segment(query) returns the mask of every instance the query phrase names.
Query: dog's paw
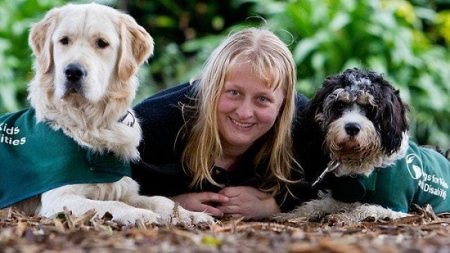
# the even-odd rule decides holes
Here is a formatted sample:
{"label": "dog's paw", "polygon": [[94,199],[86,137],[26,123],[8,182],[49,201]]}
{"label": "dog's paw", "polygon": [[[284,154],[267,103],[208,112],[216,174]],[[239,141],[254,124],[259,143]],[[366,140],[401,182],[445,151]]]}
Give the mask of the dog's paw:
{"label": "dog's paw", "polygon": [[341,213],[332,213],[325,216],[320,220],[324,223],[335,226],[340,225],[352,225],[362,221],[369,218],[374,218],[372,217],[362,217],[356,216],[351,213],[343,212]]}
{"label": "dog's paw", "polygon": [[113,216],[112,220],[119,223],[127,225],[131,225],[135,224],[137,220],[141,220],[145,223],[155,224],[159,224],[159,219],[160,221],[161,216],[149,210],[141,209],[135,209],[133,210],[125,210],[122,212],[117,214],[113,214]]}
{"label": "dog's paw", "polygon": [[313,202],[308,202],[303,205],[298,207],[286,215],[286,216],[291,218],[289,219],[318,219],[322,217],[326,214],[326,211],[322,210],[322,208],[318,206]]}
{"label": "dog's paw", "polygon": [[356,224],[360,222],[369,222],[388,219],[391,220],[408,216],[408,214],[393,211],[389,211],[384,213],[379,213],[371,212],[370,214],[366,212],[361,212],[358,207],[353,211],[349,212],[333,213],[325,216],[323,221],[331,225],[351,225]]}
{"label": "dog's paw", "polygon": [[198,212],[188,211],[176,203],[173,208],[171,213],[162,214],[161,217],[164,223],[168,224],[177,225],[189,226],[194,225],[206,224],[210,225],[215,222],[214,218],[207,214],[203,212]]}
{"label": "dog's paw", "polygon": [[368,217],[372,217],[376,219],[396,219],[408,216],[408,214],[406,213],[394,211],[391,209],[383,207],[378,205],[368,204],[363,204],[349,211],[349,212],[351,216],[356,217],[360,220],[364,220]]}
{"label": "dog's paw", "polygon": [[269,218],[272,220],[278,222],[284,222],[289,221],[293,219],[308,219],[304,217],[298,217],[295,213],[291,212],[288,213],[279,213],[274,215]]}
{"label": "dog's paw", "polygon": [[321,216],[321,214],[316,212],[311,212],[309,208],[298,207],[298,208],[290,212],[286,213],[282,213],[276,214],[271,217],[272,220],[279,222],[297,222],[301,221],[318,220]]}
{"label": "dog's paw", "polygon": [[160,196],[153,196],[149,197],[140,198],[139,202],[140,206],[145,206],[145,208],[151,210],[160,215],[160,224],[164,224],[183,225],[187,226],[201,224],[214,224],[214,218],[207,214],[202,212],[195,212],[186,210],[177,203],[173,201],[168,198]]}
{"label": "dog's paw", "polygon": [[176,214],[175,212],[172,217],[172,221],[177,221],[178,219],[178,222],[184,225],[192,225],[205,224],[209,224],[209,225],[214,223],[214,218],[207,214],[203,212],[195,212],[189,211],[179,206],[176,208],[178,209]]}
{"label": "dog's paw", "polygon": [[400,212],[392,211],[391,215],[387,218],[394,219],[403,218],[411,215],[408,215],[410,214]]}

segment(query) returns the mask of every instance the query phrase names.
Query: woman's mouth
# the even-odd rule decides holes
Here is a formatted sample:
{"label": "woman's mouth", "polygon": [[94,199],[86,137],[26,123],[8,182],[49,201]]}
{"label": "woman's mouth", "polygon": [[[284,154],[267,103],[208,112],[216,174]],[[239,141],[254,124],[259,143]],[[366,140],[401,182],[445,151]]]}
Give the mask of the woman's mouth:
{"label": "woman's mouth", "polygon": [[245,123],[239,122],[231,118],[230,118],[232,123],[238,127],[243,128],[249,128],[253,126],[255,124],[253,123]]}

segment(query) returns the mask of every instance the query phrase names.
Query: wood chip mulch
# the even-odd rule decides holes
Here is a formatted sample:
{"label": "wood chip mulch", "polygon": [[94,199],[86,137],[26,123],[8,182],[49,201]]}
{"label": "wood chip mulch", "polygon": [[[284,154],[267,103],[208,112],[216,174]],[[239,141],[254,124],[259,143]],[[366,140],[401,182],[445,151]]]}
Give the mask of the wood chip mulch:
{"label": "wood chip mulch", "polygon": [[28,217],[13,209],[1,209],[0,214],[0,252],[65,252],[69,253],[88,252],[174,252],[178,253],[187,252],[333,252],[351,253],[360,252],[450,252],[450,214],[441,214],[437,216],[430,210],[422,209],[408,217],[395,220],[368,220],[354,224],[346,224],[331,217],[326,217],[320,221],[314,222],[299,219],[286,222],[230,220],[223,220],[211,226],[182,227],[171,225],[151,225],[140,222],[132,226],[123,226],[110,221],[110,217],[97,217],[94,212],[88,212],[80,217],[73,217],[68,210],[52,219],[40,217]]}

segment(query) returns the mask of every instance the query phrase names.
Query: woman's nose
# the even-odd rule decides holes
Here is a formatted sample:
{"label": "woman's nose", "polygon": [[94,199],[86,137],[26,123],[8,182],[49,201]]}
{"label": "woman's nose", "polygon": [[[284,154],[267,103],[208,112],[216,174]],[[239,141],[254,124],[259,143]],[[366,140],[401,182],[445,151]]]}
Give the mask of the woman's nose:
{"label": "woman's nose", "polygon": [[238,113],[239,118],[244,119],[252,118],[254,110],[253,105],[251,102],[252,101],[244,100],[239,104],[239,105],[237,109],[236,110],[237,115]]}

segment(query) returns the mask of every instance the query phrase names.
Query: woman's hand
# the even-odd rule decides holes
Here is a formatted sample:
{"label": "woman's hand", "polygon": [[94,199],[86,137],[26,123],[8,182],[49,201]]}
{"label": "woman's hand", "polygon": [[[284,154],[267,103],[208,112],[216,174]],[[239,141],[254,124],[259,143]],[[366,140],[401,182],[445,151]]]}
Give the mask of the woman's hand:
{"label": "woman's hand", "polygon": [[260,191],[255,188],[246,186],[240,186],[236,187],[227,187],[222,189],[219,193],[224,195],[228,197],[229,201],[221,203],[217,208],[226,215],[230,215],[232,217],[244,217],[248,219],[251,218],[262,218],[267,217],[280,212],[279,207],[275,200],[270,194]]}
{"label": "woman's hand", "polygon": [[171,197],[172,200],[179,203],[182,207],[188,210],[192,211],[205,212],[213,216],[218,217],[223,217],[224,213],[220,209],[216,208],[216,206],[224,204],[229,201],[228,197],[222,194],[211,192],[200,192],[196,193],[188,193],[175,196]]}

